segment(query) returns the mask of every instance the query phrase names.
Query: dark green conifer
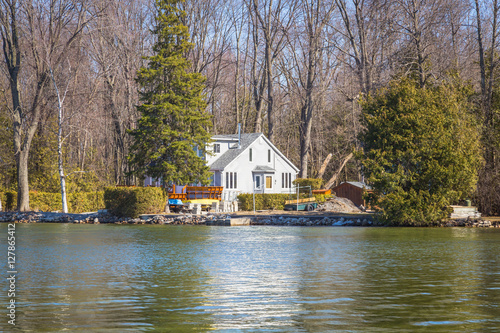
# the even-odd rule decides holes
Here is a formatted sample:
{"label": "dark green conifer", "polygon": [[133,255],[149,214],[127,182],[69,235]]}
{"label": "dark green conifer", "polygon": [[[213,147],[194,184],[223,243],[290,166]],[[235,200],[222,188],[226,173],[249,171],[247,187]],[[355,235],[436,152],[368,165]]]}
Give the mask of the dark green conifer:
{"label": "dark green conifer", "polygon": [[390,224],[401,225],[430,225],[447,217],[450,205],[459,203],[463,199],[470,198],[477,182],[477,172],[481,162],[478,125],[471,111],[473,107],[469,100],[473,92],[472,88],[452,79],[447,83],[429,84],[425,87],[420,87],[418,81],[410,79],[394,80],[389,87],[368,98],[362,103],[362,120],[365,130],[360,136],[364,152],[361,158],[365,174],[374,188],[374,204],[380,208],[382,218]]}
{"label": "dark green conifer", "polygon": [[203,92],[205,79],[200,73],[189,73],[191,65],[185,54],[194,46],[189,41],[188,28],[181,22],[185,14],[179,7],[180,0],[157,0],[158,13],[154,30],[157,40],[153,48],[154,55],[147,57],[148,62],[147,67],[141,68],[137,75],[137,81],[141,88],[141,104],[137,107],[141,115],[136,129],[130,132],[134,140],[129,158],[136,174],[161,178],[166,182],[177,182],[182,184],[196,182],[206,183],[208,179],[208,170],[202,157],[205,153],[206,144],[211,139],[208,130],[211,126],[210,115],[205,111],[206,105]]}

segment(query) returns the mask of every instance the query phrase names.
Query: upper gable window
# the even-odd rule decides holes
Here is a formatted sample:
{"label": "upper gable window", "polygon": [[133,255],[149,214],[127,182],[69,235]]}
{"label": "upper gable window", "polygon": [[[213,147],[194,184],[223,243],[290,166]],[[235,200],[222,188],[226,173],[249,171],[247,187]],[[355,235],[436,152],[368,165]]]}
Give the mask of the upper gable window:
{"label": "upper gable window", "polygon": [[249,161],[252,162],[252,157],[253,159],[252,152],[252,148],[250,148],[249,151]]}
{"label": "upper gable window", "polygon": [[214,144],[214,153],[220,153],[220,144]]}
{"label": "upper gable window", "polygon": [[270,164],[271,160],[271,151],[269,148],[268,153],[268,161]]}

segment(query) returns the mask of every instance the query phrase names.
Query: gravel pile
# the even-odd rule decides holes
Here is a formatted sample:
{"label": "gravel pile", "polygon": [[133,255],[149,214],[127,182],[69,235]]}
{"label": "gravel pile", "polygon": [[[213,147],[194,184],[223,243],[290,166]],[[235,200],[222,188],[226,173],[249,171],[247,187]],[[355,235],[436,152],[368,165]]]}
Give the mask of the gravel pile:
{"label": "gravel pile", "polygon": [[353,202],[346,198],[334,197],[329,199],[324,203],[320,205],[316,210],[319,211],[327,212],[350,213],[359,213],[363,211],[357,207]]}

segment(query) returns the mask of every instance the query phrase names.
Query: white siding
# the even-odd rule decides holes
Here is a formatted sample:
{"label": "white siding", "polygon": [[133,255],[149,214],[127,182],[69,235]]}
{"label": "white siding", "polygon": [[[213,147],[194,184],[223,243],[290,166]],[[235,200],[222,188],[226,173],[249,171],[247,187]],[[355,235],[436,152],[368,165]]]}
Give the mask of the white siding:
{"label": "white siding", "polygon": [[[282,188],[281,181],[282,173],[292,173],[292,182],[296,177],[296,170],[275,151],[271,146],[267,144],[266,140],[261,137],[256,140],[234,160],[225,167],[224,172],[237,172],[238,176],[238,185],[237,190],[241,193],[252,193],[254,190],[254,176],[261,176],[262,191],[257,190],[254,192],[271,193],[290,193],[290,188]],[[266,171],[253,172],[258,167],[267,167],[274,170],[273,173]],[[266,188],[266,176],[272,176],[272,188]],[[252,149],[252,162],[249,158],[249,149]],[[268,151],[271,150],[271,160],[268,159]],[[225,174],[223,178],[225,179]]]}

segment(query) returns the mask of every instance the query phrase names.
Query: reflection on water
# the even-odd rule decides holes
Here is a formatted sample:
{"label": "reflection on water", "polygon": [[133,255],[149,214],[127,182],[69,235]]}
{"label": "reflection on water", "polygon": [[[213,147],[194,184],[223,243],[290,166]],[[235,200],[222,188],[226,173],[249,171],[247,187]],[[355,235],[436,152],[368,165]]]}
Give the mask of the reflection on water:
{"label": "reflection on water", "polygon": [[[62,224],[16,225],[18,270],[17,293],[17,331],[45,331],[200,331],[215,330],[311,332],[338,331],[361,332],[437,332],[471,332],[500,330],[500,236],[499,230],[458,229],[243,227],[74,225]],[[6,225],[2,223],[0,241],[2,252],[6,253]],[[7,304],[7,283],[1,283],[0,303]],[[4,317],[0,322],[0,331],[12,331]],[[2,260],[0,268],[6,274],[6,260]]]}

